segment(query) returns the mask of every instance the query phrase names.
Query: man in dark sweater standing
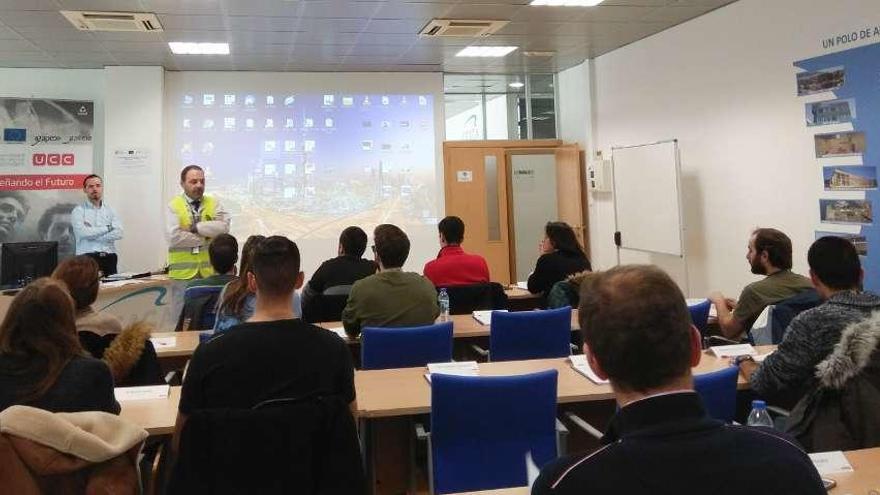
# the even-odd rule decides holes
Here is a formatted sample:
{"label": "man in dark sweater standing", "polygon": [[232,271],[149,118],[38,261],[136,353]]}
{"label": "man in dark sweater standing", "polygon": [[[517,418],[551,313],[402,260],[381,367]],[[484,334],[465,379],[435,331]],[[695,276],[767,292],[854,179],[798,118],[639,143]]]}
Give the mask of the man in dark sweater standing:
{"label": "man in dark sweater standing", "polygon": [[751,383],[751,388],[756,394],[777,405],[790,408],[809,390],[816,385],[815,366],[829,355],[840,340],[842,331],[849,325],[869,317],[872,312],[880,310],[880,297],[870,292],[861,291],[863,272],[855,247],[846,239],[828,236],[814,242],[808,253],[811,280],[824,303],[817,307],[803,312],[793,319],[776,351],[765,359],[761,366],[749,359],[740,362],[741,372]]}
{"label": "man in dark sweater standing", "polygon": [[589,454],[561,459],[544,466],[533,487],[532,495],[619,494],[708,494],[721,495],[797,493],[803,495],[823,495],[825,491],[818,474],[807,455],[788,438],[767,428],[753,428],[727,424],[709,417],[698,394],[694,391],[691,368],[698,364],[702,355],[699,331],[691,324],[683,295],[669,276],[655,266],[632,265],[617,267],[584,280],[579,315],[585,343],[584,352],[590,366],[599,377],[610,381],[619,409],[602,439],[603,448]]}

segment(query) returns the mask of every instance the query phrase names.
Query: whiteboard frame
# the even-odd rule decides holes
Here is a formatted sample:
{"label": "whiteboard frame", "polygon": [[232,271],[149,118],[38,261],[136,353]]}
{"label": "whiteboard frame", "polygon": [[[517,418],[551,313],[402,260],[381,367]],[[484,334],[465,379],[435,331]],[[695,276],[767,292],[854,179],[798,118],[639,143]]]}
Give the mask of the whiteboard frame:
{"label": "whiteboard frame", "polygon": [[687,258],[686,241],[687,229],[684,222],[683,207],[683,196],[681,178],[681,161],[680,150],[677,139],[668,139],[644,144],[623,146],[612,146],[612,187],[614,202],[614,212],[615,234],[619,232],[617,190],[618,190],[616,162],[614,163],[614,150],[636,148],[669,143],[673,143],[675,159],[675,179],[677,186],[677,207],[679,220],[680,238],[680,255],[637,248],[631,248],[619,245],[615,242],[617,250],[617,264],[620,265],[621,258],[620,253],[621,249],[632,251],[682,258],[685,278],[685,291],[689,290],[689,274]]}

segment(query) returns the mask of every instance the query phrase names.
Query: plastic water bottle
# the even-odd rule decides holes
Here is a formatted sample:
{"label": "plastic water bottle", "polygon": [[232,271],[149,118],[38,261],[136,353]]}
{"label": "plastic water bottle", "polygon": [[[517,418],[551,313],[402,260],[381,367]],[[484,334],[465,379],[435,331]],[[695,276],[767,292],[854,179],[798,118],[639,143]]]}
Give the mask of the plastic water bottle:
{"label": "plastic water bottle", "polygon": [[748,417],[747,422],[747,426],[759,426],[772,428],[774,425],[772,418],[767,410],[766,403],[762,400],[752,400],[752,409]]}
{"label": "plastic water bottle", "polygon": [[440,311],[440,320],[444,322],[449,320],[450,305],[450,301],[449,296],[445,288],[441,288],[438,297],[438,303]]}

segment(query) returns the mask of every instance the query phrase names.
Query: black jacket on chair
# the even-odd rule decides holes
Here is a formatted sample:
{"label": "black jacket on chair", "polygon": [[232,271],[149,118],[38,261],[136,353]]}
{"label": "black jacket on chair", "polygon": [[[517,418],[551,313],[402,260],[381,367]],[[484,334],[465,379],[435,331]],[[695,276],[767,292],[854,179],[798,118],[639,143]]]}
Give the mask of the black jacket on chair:
{"label": "black jacket on chair", "polygon": [[880,353],[880,310],[865,320],[850,325],[843,332],[840,341],[829,356],[816,366],[816,376],[819,380],[819,385],[801,399],[792,411],[788,421],[787,430],[810,452],[842,450],[853,450],[880,446]]}
{"label": "black jacket on chair", "polygon": [[[503,287],[498,282],[491,282],[489,283],[464,285],[460,286],[451,286],[445,287],[450,300],[450,314],[454,315],[469,314],[476,310],[490,310],[507,309],[508,299]],[[441,288],[437,288],[438,295]]]}
{"label": "black jacket on chair", "polygon": [[168,485],[167,494],[238,494],[249,493],[272,494],[332,495],[341,494],[361,495],[365,493],[366,484],[355,424],[347,405],[338,398],[321,397],[312,399],[284,399],[267,401],[250,410],[224,409],[197,410],[189,416],[182,431],[179,455]]}

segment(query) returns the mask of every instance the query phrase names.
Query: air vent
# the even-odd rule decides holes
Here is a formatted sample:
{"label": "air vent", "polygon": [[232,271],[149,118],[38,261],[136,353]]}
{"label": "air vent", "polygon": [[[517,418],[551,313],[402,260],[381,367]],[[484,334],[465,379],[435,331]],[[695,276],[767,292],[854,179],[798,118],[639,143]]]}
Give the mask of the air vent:
{"label": "air vent", "polygon": [[488,36],[496,32],[509,23],[509,21],[477,20],[460,20],[434,19],[427,24],[419,33],[420,36],[431,37],[461,37],[476,38]]}
{"label": "air vent", "polygon": [[161,24],[155,14],[149,13],[125,12],[63,11],[62,11],[61,14],[79,30],[86,31],[117,31],[140,32],[156,32],[163,31]]}

